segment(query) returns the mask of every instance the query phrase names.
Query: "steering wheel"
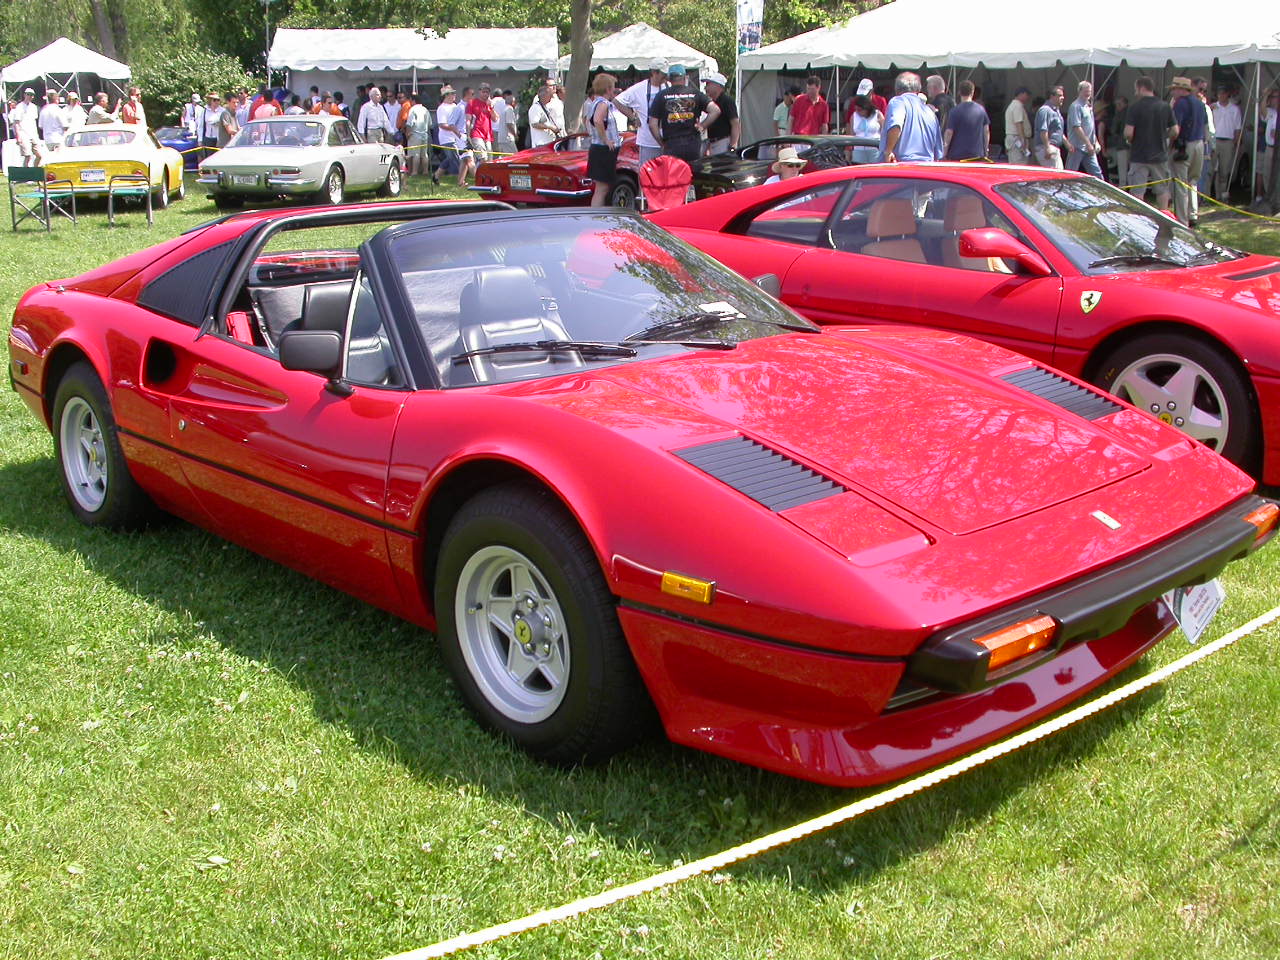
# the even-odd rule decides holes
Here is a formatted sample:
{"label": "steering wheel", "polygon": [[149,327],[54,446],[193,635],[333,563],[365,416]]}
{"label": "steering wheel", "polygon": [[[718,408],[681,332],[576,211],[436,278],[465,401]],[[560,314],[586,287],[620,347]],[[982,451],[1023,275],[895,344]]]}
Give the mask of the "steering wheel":
{"label": "steering wheel", "polygon": [[296,136],[290,135],[283,135],[277,141],[277,145],[292,146],[301,146],[301,141]]}

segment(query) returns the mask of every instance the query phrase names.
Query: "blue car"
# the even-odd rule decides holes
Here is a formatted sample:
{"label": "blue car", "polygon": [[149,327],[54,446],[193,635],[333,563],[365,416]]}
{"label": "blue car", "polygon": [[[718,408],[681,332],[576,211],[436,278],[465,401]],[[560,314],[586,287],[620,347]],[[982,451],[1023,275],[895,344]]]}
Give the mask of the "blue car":
{"label": "blue car", "polygon": [[170,147],[182,153],[184,170],[194,171],[198,166],[200,157],[198,149],[199,142],[191,133],[182,127],[170,126],[158,128],[155,132],[155,136],[162,146]]}

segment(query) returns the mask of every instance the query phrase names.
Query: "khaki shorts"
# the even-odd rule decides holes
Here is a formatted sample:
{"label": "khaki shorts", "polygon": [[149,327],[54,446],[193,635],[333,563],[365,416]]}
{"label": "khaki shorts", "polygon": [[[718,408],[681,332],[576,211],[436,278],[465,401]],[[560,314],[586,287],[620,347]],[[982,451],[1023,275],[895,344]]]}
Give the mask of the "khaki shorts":
{"label": "khaki shorts", "polygon": [[470,151],[474,156],[478,165],[488,161],[492,150],[492,146],[490,141],[475,137],[469,137],[469,143]]}
{"label": "khaki shorts", "polygon": [[1145,184],[1155,184],[1152,188],[1158,197],[1169,197],[1172,190],[1172,185],[1169,181],[1171,177],[1171,168],[1168,161],[1160,163],[1145,163],[1136,161],[1130,163],[1128,170],[1128,189],[1135,191],[1141,189],[1145,194]]}

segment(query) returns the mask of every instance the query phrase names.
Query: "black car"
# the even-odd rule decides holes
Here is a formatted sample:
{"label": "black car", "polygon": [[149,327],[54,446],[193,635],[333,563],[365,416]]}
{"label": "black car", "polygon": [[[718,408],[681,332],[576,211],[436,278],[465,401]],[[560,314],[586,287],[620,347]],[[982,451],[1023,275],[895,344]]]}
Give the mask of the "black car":
{"label": "black car", "polygon": [[721,155],[701,159],[693,164],[693,185],[697,200],[762,184],[773,174],[771,168],[779,149],[786,146],[794,147],[798,154],[808,161],[805,172],[855,164],[853,157],[854,147],[880,148],[877,138],[834,135],[798,135],[767,138]]}

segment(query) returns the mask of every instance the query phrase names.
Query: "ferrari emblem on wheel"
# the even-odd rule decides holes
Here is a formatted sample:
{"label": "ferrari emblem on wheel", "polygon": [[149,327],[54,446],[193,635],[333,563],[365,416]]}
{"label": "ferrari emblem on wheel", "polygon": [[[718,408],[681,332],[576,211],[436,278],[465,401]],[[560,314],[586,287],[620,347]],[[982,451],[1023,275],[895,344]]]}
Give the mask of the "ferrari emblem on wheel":
{"label": "ferrari emblem on wheel", "polygon": [[1099,291],[1089,290],[1081,293],[1080,300],[1080,305],[1083,313],[1088,314],[1100,303],[1103,294]]}

